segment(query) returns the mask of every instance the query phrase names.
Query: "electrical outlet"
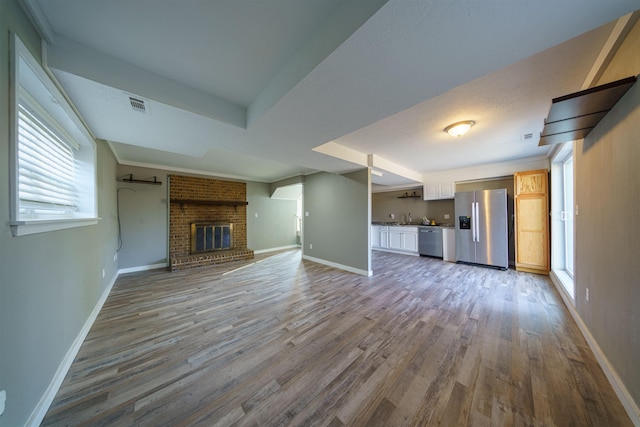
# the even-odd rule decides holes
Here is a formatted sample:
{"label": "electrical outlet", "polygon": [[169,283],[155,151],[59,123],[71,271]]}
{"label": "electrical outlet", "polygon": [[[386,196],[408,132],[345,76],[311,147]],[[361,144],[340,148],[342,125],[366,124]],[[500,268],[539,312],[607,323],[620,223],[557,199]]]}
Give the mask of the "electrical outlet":
{"label": "electrical outlet", "polygon": [[255,218],[258,218],[258,214],[257,211],[255,214]]}
{"label": "electrical outlet", "polygon": [[309,211],[305,212],[305,216],[308,217],[309,216],[309,212],[307,212]]}
{"label": "electrical outlet", "polygon": [[589,288],[586,288],[586,293],[585,297],[587,302],[589,301],[590,297],[590,295]]}
{"label": "electrical outlet", "polygon": [[311,244],[309,244],[309,249],[313,249],[313,245]]}
{"label": "electrical outlet", "polygon": [[113,257],[113,261],[116,262],[118,257],[118,256],[117,252],[116,252]]}
{"label": "electrical outlet", "polygon": [[450,219],[450,214],[444,214],[444,219]]}
{"label": "electrical outlet", "polygon": [[5,409],[6,396],[6,392],[7,391],[4,390],[0,391],[0,416],[2,415]]}

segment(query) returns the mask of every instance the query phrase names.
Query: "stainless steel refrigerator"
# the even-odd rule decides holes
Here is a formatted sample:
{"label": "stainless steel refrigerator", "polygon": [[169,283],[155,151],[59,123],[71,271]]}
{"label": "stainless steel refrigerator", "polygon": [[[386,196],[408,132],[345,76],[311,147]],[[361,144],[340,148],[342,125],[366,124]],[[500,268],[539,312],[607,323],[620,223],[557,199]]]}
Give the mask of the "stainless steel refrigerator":
{"label": "stainless steel refrigerator", "polygon": [[455,193],[456,243],[456,262],[479,264],[506,269],[508,268],[508,234],[507,193],[506,189],[498,189]]}

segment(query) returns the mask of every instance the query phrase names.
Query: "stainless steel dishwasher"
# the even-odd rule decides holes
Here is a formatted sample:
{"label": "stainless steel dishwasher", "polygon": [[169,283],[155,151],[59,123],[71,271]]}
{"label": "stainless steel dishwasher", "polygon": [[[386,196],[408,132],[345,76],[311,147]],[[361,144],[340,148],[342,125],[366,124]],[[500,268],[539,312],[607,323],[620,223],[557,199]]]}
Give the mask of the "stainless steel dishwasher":
{"label": "stainless steel dishwasher", "polygon": [[418,247],[420,256],[421,255],[438,257],[443,258],[443,239],[442,228],[436,227],[419,227]]}

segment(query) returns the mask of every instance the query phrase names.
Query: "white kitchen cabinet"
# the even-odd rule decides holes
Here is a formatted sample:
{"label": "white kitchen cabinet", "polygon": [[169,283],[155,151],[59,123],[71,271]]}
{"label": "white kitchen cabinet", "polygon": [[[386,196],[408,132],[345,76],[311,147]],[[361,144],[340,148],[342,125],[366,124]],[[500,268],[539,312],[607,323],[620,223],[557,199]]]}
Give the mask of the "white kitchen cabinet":
{"label": "white kitchen cabinet", "polygon": [[374,225],[372,226],[371,227],[371,247],[374,248],[379,248],[380,246],[380,231],[381,227],[379,226]]}
{"label": "white kitchen cabinet", "polygon": [[385,249],[389,247],[389,227],[385,226],[381,227],[380,228],[380,246],[378,247]]}
{"label": "white kitchen cabinet", "polygon": [[453,199],[455,194],[455,185],[452,181],[451,183],[446,183],[440,184],[440,198],[445,199]]}
{"label": "white kitchen cabinet", "polygon": [[400,231],[392,227],[389,232],[389,249],[400,250],[402,250],[403,242],[402,244],[403,237],[403,233]]}
{"label": "white kitchen cabinet", "polygon": [[388,248],[395,251],[408,252],[418,254],[418,227],[402,226],[404,227],[389,227],[389,243]]}
{"label": "white kitchen cabinet", "polygon": [[371,245],[373,249],[386,250],[392,252],[418,254],[418,227],[406,226],[381,226],[371,225]]}
{"label": "white kitchen cabinet", "polygon": [[424,200],[429,200],[450,199],[454,198],[455,192],[455,185],[452,181],[448,183],[443,183],[425,184],[423,190]]}
{"label": "white kitchen cabinet", "polygon": [[411,252],[418,252],[418,233],[417,228],[415,232],[408,231],[403,233],[404,240],[403,243],[403,250]]}
{"label": "white kitchen cabinet", "polygon": [[371,225],[371,247],[375,249],[381,249],[388,248],[389,244],[389,233],[388,231],[389,227],[387,226]]}

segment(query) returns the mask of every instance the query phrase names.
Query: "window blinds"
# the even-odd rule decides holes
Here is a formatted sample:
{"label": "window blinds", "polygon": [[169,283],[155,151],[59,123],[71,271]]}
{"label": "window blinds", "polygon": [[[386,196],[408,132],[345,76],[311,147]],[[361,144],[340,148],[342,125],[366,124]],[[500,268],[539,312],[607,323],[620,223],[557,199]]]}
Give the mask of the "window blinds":
{"label": "window blinds", "polygon": [[24,214],[30,212],[60,214],[76,210],[76,190],[74,184],[76,169],[73,149],[61,139],[23,105],[19,105],[18,120],[18,187],[20,210]]}

